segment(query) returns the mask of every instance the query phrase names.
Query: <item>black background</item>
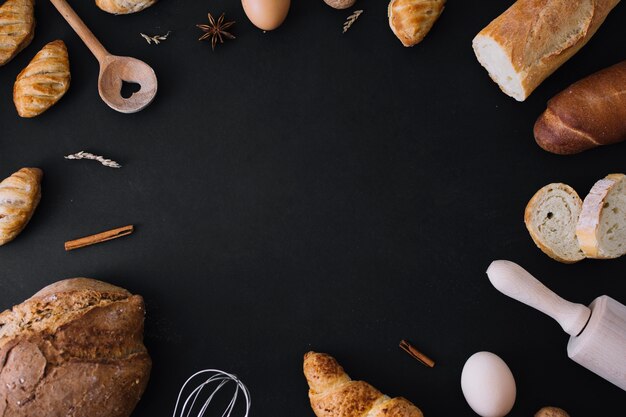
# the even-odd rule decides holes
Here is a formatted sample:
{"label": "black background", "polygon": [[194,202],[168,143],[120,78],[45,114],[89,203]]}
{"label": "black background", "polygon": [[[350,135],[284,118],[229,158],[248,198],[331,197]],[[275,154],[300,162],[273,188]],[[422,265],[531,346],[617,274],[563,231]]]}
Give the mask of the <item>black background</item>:
{"label": "black background", "polygon": [[[385,1],[360,0],[352,10],[336,11],[320,1],[294,1],[282,27],[264,34],[248,21],[239,2],[165,0],[137,15],[113,16],[100,11],[91,0],[72,4],[111,53],[138,57],[153,66],[160,81],[156,101],[141,113],[126,116],[109,109],[97,95],[98,63],[49,2],[41,0],[36,5],[37,29],[33,43],[0,71],[0,165],[3,178],[24,166],[39,166],[44,170],[43,199],[27,229],[13,242],[0,249],[0,303],[8,309],[49,283],[72,276],[87,276],[117,284],[144,296],[147,309],[145,341],[154,362],[150,383],[133,416],[171,415],[179,388],[187,377],[201,368],[219,368],[238,374],[251,390],[254,416],[290,415],[312,416],[302,369],[302,355],[311,349],[333,354],[353,378],[366,380],[387,394],[407,396],[429,417],[473,414],[459,389],[463,362],[477,350],[493,351],[507,362],[517,380],[517,399],[511,417],[531,416],[543,405],[561,406],[575,416],[612,415],[623,408],[626,393],[566,358],[567,336],[552,319],[495,291],[484,273],[492,259],[515,260],[566,299],[587,304],[604,293],[626,303],[625,258],[565,265],[552,260],[535,247],[523,224],[523,208],[537,189],[550,182],[567,182],[583,196],[605,174],[625,171],[626,143],[565,157],[549,154],[535,144],[531,128],[550,97],[578,79],[624,59],[626,6],[619,4],[589,43],[521,104],[503,94],[476,60],[470,44],[474,35],[513,2],[509,1],[451,1],[423,43],[405,49],[388,28]],[[39,49],[54,39],[64,39],[70,52],[72,84],[66,96],[49,111],[34,119],[19,119],[12,103],[13,80]],[[208,11],[233,19],[236,38],[211,51],[210,44],[197,41]],[[69,252],[63,250],[64,241],[127,224],[137,225],[129,237]],[[115,171],[92,161],[66,161],[62,156],[82,150],[102,154],[125,165]],[[405,337],[437,362],[433,370],[420,365],[397,347]],[[138,33],[161,34],[170,30],[170,38],[159,46],[148,45]],[[342,35],[343,20],[357,7],[365,12],[347,33]]]}

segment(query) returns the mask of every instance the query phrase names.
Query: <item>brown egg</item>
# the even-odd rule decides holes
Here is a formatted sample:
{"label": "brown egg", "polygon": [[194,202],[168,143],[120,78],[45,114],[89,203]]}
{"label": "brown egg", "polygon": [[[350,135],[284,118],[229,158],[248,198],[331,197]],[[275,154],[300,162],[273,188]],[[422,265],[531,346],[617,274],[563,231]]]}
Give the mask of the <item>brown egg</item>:
{"label": "brown egg", "polygon": [[280,26],[287,16],[290,5],[290,0],[242,0],[242,5],[245,13],[252,23],[259,28],[266,31],[273,30]]}

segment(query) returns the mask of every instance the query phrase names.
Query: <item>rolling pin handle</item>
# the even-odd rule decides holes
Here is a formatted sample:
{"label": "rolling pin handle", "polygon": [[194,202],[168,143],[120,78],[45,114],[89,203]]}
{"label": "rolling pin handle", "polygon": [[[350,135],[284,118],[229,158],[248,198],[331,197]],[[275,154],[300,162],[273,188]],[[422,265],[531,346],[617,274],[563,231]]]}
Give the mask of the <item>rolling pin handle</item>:
{"label": "rolling pin handle", "polygon": [[487,270],[487,274],[494,287],[504,294],[544,313],[556,320],[561,326],[565,332],[572,336],[578,336],[585,327],[591,315],[591,309],[581,304],[572,303],[563,299],[546,287],[523,268],[515,263],[504,260],[497,260],[492,262]]}

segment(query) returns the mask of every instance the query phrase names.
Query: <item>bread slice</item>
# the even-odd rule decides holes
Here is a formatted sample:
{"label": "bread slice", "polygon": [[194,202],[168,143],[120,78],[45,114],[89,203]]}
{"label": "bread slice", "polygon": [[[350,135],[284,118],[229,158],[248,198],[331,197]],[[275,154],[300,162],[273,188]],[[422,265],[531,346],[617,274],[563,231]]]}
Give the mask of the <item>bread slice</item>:
{"label": "bread slice", "polygon": [[525,210],[524,219],[525,224],[535,244],[545,253],[552,258],[563,263],[574,263],[586,258],[580,247],[576,235],[576,228],[582,207],[582,201],[576,191],[567,184],[559,183],[551,183],[538,190],[528,203]]}
{"label": "bread slice", "polygon": [[580,248],[588,258],[607,259],[616,258],[626,254],[626,174],[611,174],[596,182],[583,202],[582,209],[576,229],[576,233]]}

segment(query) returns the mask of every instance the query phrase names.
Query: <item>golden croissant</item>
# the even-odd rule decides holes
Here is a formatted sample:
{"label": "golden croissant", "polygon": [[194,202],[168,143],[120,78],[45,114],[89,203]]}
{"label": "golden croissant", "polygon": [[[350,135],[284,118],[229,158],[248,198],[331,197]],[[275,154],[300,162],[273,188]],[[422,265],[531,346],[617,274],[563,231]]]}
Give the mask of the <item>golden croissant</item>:
{"label": "golden croissant", "polygon": [[333,357],[327,354],[314,352],[307,352],[304,357],[303,370],[310,388],[309,395],[311,406],[317,417],[423,417],[422,411],[406,399],[401,397],[391,398],[385,395],[369,384],[363,381],[354,381],[345,373],[343,369]]}
{"label": "golden croissant", "polygon": [[390,28],[406,48],[407,47],[413,46],[423,40],[443,11],[446,0],[391,0],[388,7],[388,15]]}
{"label": "golden croissant", "polygon": [[41,170],[37,168],[23,168],[1,182],[0,183],[0,246],[9,242],[15,238],[25,227],[31,218],[41,198],[41,181],[43,174]]}
{"label": "golden croissant", "polygon": [[0,6],[0,66],[6,64],[31,42],[34,36],[35,25],[34,10],[34,0],[8,0]]}
{"label": "golden croissant", "polygon": [[19,74],[14,85],[13,94],[14,103],[20,117],[34,117],[44,112],[60,100],[69,88],[71,75],[70,77],[69,61],[67,49],[63,41],[57,40],[47,44],[35,56],[28,65]]}

